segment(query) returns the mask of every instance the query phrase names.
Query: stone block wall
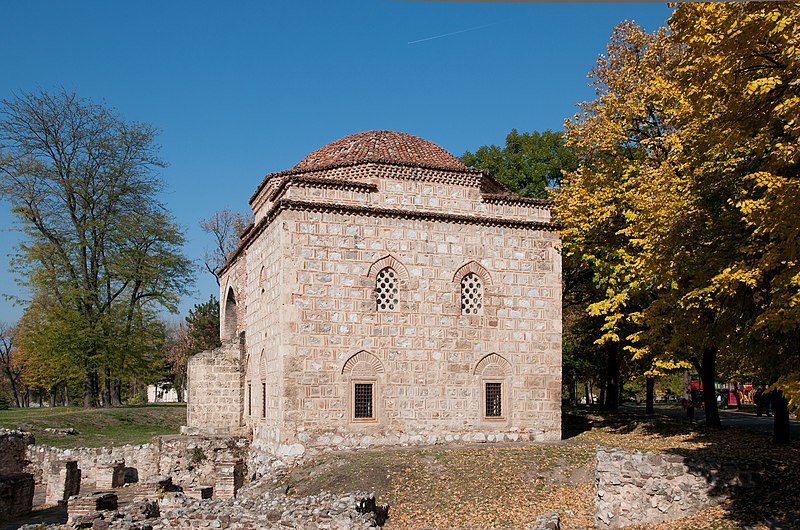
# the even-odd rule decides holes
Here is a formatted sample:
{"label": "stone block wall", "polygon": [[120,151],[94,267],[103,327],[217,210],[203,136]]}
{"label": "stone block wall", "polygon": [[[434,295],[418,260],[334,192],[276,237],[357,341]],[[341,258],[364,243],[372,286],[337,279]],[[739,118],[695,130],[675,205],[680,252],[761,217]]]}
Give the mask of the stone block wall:
{"label": "stone block wall", "polygon": [[0,429],[0,473],[17,473],[22,472],[25,466],[27,447],[35,443],[35,437],[30,433],[14,430]]}
{"label": "stone block wall", "polygon": [[100,474],[119,462],[124,462],[129,469],[130,474],[135,476],[137,480],[143,480],[151,476],[158,475],[159,467],[158,454],[151,443],[142,445],[130,445],[96,448],[80,448],[68,449],[34,445],[28,447],[27,454],[27,459],[30,463],[26,469],[37,477],[43,484],[47,482],[47,474],[52,467],[61,465],[68,461],[77,461],[77,467],[81,470],[82,482],[94,484],[103,480]]}
{"label": "stone block wall", "polygon": [[35,483],[32,474],[28,473],[4,473],[0,475],[0,521],[8,520],[31,512]]}
{"label": "stone block wall", "polygon": [[[185,436],[167,436],[158,438],[151,444],[118,446],[106,448],[87,448],[65,449],[41,446],[29,446],[25,457],[29,462],[26,469],[37,477],[39,481],[50,489],[53,481],[55,488],[66,479],[58,471],[65,467],[65,461],[76,461],[84,483],[97,484],[105,488],[120,487],[123,469],[128,482],[146,482],[160,476],[171,476],[176,484],[188,489],[214,485],[216,478],[215,463],[246,457],[249,446],[248,440],[241,438]],[[57,495],[54,489],[53,498],[57,502]]]}
{"label": "stone block wall", "polygon": [[[282,217],[291,259],[286,259],[280,307],[280,356],[262,332],[247,336],[247,353],[252,358],[263,354],[265,359],[247,372],[250,386],[259,390],[265,373],[267,392],[272,389],[265,418],[259,398],[246,417],[257,440],[282,455],[320,446],[343,447],[452,441],[555,440],[560,438],[561,351],[560,259],[555,248],[559,237],[552,232],[380,218],[358,219],[346,215],[314,212],[288,212]],[[352,422],[350,379],[345,370],[347,360],[363,351],[378,360],[374,375],[377,394],[375,422]],[[483,417],[482,376],[477,372],[481,359],[494,353],[508,363],[503,399],[506,410],[502,420]],[[399,312],[376,312],[374,299],[375,279],[368,275],[371,265],[388,256],[408,272],[401,282]],[[461,315],[458,270],[474,261],[487,272],[482,315]],[[248,291],[248,310],[254,306],[258,293]],[[247,264],[257,268],[261,262],[250,256]],[[277,429],[281,438],[263,435]],[[269,416],[275,411],[283,411],[274,420]]]}
{"label": "stone block wall", "polygon": [[223,434],[233,436],[243,434],[245,430],[242,417],[244,381],[243,348],[239,338],[227,339],[220,348],[202,352],[190,358],[187,369],[188,388],[187,395],[187,434]]}
{"label": "stone block wall", "polygon": [[44,479],[46,490],[45,504],[50,505],[54,505],[62,503],[68,500],[71,496],[79,494],[81,481],[81,471],[78,467],[77,461],[68,461],[66,462],[51,462],[49,468],[44,475]]}
{"label": "stone block wall", "polygon": [[596,465],[596,523],[598,528],[621,528],[632,525],[659,523],[679,519],[723,501],[739,488],[755,488],[759,483],[762,470],[756,466],[711,460],[704,460],[669,454],[628,452],[621,449],[597,450]]}

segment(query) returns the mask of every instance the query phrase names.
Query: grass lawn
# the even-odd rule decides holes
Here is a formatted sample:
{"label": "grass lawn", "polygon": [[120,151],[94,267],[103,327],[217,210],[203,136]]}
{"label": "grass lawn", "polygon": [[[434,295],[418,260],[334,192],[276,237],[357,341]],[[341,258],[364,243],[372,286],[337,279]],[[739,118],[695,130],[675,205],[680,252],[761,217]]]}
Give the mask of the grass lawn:
{"label": "grass lawn", "polygon": [[[105,409],[86,409],[74,407],[30,408],[0,410],[0,427],[23,430],[34,433],[37,444],[61,447],[99,447],[115,445],[150,443],[152,437],[158,435],[177,434],[181,425],[186,423],[186,404],[151,404],[139,406],[128,406]],[[53,435],[44,433],[44,428],[73,428],[79,433],[75,435]]]}

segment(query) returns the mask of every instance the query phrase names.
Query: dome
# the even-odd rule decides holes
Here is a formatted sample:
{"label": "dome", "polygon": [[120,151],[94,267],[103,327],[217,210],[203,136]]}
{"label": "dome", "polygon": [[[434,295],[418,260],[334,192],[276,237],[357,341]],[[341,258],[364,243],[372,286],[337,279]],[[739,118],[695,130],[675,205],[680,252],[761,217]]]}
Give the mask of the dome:
{"label": "dome", "polygon": [[415,136],[399,132],[380,130],[374,130],[350,135],[332,142],[306,156],[292,169],[304,171],[368,162],[379,162],[432,167],[455,170],[466,170],[466,166],[457,158],[437,145]]}

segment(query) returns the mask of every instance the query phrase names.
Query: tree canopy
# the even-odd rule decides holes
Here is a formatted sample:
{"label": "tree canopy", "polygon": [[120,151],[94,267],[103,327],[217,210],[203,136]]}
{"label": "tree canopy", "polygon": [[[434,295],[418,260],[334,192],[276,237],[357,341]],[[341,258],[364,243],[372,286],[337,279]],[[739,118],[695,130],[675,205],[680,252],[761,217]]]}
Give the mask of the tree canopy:
{"label": "tree canopy", "polygon": [[163,187],[156,173],[162,165],[155,142],[156,132],[150,125],[124,121],[116,112],[69,92],[23,94],[2,102],[0,116],[0,191],[12,206],[12,210],[25,237],[11,265],[34,296],[24,315],[20,346],[27,356],[43,356],[36,365],[52,367],[48,382],[77,373],[83,381],[84,405],[97,405],[103,388],[103,403],[118,402],[122,381],[146,375],[153,352],[164,341],[163,327],[155,316],[159,308],[175,312],[180,297],[192,283],[191,263],[182,253],[183,233],[157,196]]}
{"label": "tree canopy", "polygon": [[513,191],[523,196],[530,197],[547,198],[548,190],[560,182],[563,170],[574,170],[577,165],[577,160],[572,150],[564,145],[563,134],[547,130],[542,133],[536,132],[519,134],[516,129],[512,129],[506,138],[505,148],[494,145],[479,147],[475,153],[466,152],[459,158],[468,166],[488,170],[503,184]]}
{"label": "tree canopy", "polygon": [[[581,106],[581,112],[567,122],[567,141],[578,151],[580,166],[565,178],[555,196],[557,216],[565,225],[565,251],[591,270],[596,295],[588,310],[606,320],[597,340],[624,343],[634,357],[650,359],[651,367],[689,360],[698,368],[706,388],[713,388],[718,366],[727,371],[742,370],[799,397],[796,366],[800,272],[798,261],[798,187],[800,84],[800,56],[796,39],[800,23],[798,3],[678,4],[667,28],[649,34],[630,22],[616,27],[607,51],[592,73],[598,98]],[[719,423],[712,392],[706,392],[706,413],[711,424]]]}

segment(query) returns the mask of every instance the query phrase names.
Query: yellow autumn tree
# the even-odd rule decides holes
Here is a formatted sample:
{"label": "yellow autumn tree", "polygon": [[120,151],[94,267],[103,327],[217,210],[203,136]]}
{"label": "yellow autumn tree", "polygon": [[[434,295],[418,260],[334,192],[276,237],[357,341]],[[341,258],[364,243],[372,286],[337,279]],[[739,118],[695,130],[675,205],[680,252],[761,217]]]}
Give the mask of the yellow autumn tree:
{"label": "yellow autumn tree", "polygon": [[565,123],[568,144],[579,153],[580,165],[576,171],[567,173],[554,195],[557,218],[565,225],[563,232],[565,259],[572,267],[584,270],[594,299],[587,307],[588,316],[602,318],[603,324],[596,332],[595,343],[603,346],[607,358],[608,401],[612,403],[617,399],[613,378],[618,377],[620,364],[625,361],[649,361],[653,348],[639,341],[642,328],[641,311],[649,302],[658,286],[658,280],[637,272],[639,245],[636,235],[630,229],[632,220],[637,219],[636,196],[647,182],[658,178],[660,172],[671,171],[673,126],[671,122],[674,102],[665,86],[665,73],[677,60],[681,50],[668,40],[665,28],[651,35],[631,21],[616,26],[607,50],[590,74],[597,93],[596,100],[580,104],[580,111]]}
{"label": "yellow autumn tree", "polygon": [[716,228],[729,234],[716,234],[730,246],[717,245],[714,274],[694,296],[698,304],[710,299],[722,309],[717,318],[724,322],[725,334],[719,337],[721,363],[731,368],[747,367],[753,376],[765,382],[776,383],[776,441],[788,440],[788,414],[784,397],[800,398],[799,372],[800,348],[796,339],[800,324],[800,164],[800,2],[751,2],[737,3],[679,4],[669,22],[674,40],[684,47],[684,59],[675,74],[680,83],[685,113],[682,117],[683,166],[692,179],[699,196],[693,203],[706,213],[725,212]]}
{"label": "yellow autumn tree", "polygon": [[[601,296],[589,308],[606,319],[605,334],[598,340],[629,341],[628,348],[641,359],[651,355],[655,367],[689,359],[697,368],[707,389],[712,390],[718,368],[777,383],[776,441],[784,441],[783,425],[788,426],[788,413],[783,395],[800,395],[797,375],[800,273],[798,241],[800,230],[800,190],[798,166],[800,155],[800,75],[798,46],[800,3],[678,3],[666,29],[651,34],[619,27],[597,69],[613,62],[612,49],[627,55],[617,77],[603,77],[596,101],[582,105],[583,114],[567,122],[568,136],[583,152],[582,166],[567,178],[556,199],[559,217],[565,224],[565,249],[592,267]],[[712,391],[706,391],[706,412],[709,425],[720,424]]]}

